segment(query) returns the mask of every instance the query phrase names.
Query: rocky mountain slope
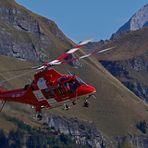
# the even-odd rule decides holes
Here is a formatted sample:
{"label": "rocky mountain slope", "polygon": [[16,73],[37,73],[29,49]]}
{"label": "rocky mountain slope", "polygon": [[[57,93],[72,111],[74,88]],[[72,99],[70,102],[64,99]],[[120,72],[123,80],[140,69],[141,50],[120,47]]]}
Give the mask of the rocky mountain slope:
{"label": "rocky mountain slope", "polygon": [[93,48],[104,48],[109,46],[113,46],[116,47],[112,50],[108,52],[97,57],[104,67],[106,68],[117,78],[128,88],[132,91],[143,100],[148,103],[148,53],[148,28],[144,28],[137,31],[131,32],[121,35],[117,38],[115,38],[109,41],[97,43],[94,44],[97,45]]}
{"label": "rocky mountain slope", "polygon": [[116,37],[122,34],[127,32],[132,31],[138,30],[145,27],[148,27],[148,4],[145,5],[134,14],[129,20],[129,21],[124,24],[124,25],[119,28],[117,32],[112,35],[112,38]]}
{"label": "rocky mountain slope", "polygon": [[[147,106],[135,95],[116,79],[107,71],[101,66],[95,58],[89,58],[82,61],[82,67],[75,69],[67,65],[55,68],[62,73],[67,73],[67,71],[74,72],[86,82],[96,87],[97,91],[95,100],[91,99],[89,108],[84,108],[83,105],[84,99],[79,100],[76,106],[71,106],[70,111],[65,111],[61,108],[57,108],[50,110],[45,109],[43,112],[47,117],[53,115],[46,123],[51,127],[52,126],[59,131],[70,134],[73,133],[79,133],[82,137],[74,137],[76,141],[87,144],[89,142],[93,148],[97,142],[98,147],[115,147],[116,143],[115,137],[126,136],[130,134],[132,135],[139,136],[147,135],[147,133],[143,134],[136,126],[139,122],[144,120],[147,122],[148,117]],[[1,6],[3,6],[4,15],[2,12],[1,16],[5,16],[1,22],[5,23],[1,30],[2,33],[0,43],[2,54],[0,57],[0,81],[10,79],[20,73],[22,72],[10,71],[12,69],[30,67],[32,66],[32,62],[22,61],[22,59],[37,60],[35,59],[41,60],[45,58],[41,58],[44,54],[48,56],[48,54],[50,59],[56,57],[72,45],[71,41],[65,37],[61,31],[57,33],[57,27],[53,25],[47,23],[47,19],[40,16],[36,15],[15,3],[13,0],[1,0]],[[6,107],[3,111],[3,113],[21,120],[26,123],[34,127],[40,127],[41,124],[33,120],[34,112],[28,105],[17,105],[14,103],[8,103]],[[28,73],[28,75],[2,83],[0,85],[9,89],[13,88],[22,87],[33,77],[33,73]],[[0,128],[4,129],[7,133],[13,128],[17,128],[14,123],[1,115],[0,120],[1,121]],[[36,30],[36,25],[32,28],[25,26],[31,26],[33,25],[31,20],[35,20],[35,24],[39,24],[42,29],[43,34],[32,30]],[[10,42],[5,42],[2,38],[5,34]],[[11,10],[15,9],[18,12],[13,15]],[[22,27],[16,27],[17,21]],[[78,54],[79,55],[85,54],[81,50]],[[14,54],[12,50],[13,49],[19,54]],[[31,45],[35,45],[35,50]],[[89,126],[90,131],[86,131]],[[21,19],[24,23],[20,23]],[[56,123],[60,120],[60,124]],[[25,23],[26,18],[28,23]],[[28,72],[26,70],[22,73]],[[11,56],[17,57],[15,58],[9,56]],[[60,38],[59,33],[61,33]],[[9,40],[10,36],[11,40]],[[6,56],[3,55],[10,55]]]}
{"label": "rocky mountain slope", "polygon": [[70,40],[61,32],[57,26],[53,21],[35,14],[30,11],[27,10],[23,7],[19,5],[13,0],[1,0],[0,3],[0,53],[3,55],[7,55],[29,60],[37,60],[41,61],[52,57],[53,56],[51,51],[49,55],[49,48],[52,52],[55,48],[61,48],[61,49],[70,47],[71,45]]}

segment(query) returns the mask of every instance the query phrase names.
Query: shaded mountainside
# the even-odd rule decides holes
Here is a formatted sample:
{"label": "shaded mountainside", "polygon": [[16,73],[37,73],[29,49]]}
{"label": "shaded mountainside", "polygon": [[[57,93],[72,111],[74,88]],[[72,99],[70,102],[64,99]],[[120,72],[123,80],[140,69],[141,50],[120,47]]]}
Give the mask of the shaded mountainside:
{"label": "shaded mountainside", "polygon": [[116,146],[123,148],[136,148],[134,147],[139,148],[144,148],[148,147],[148,137],[146,136],[142,137],[144,136],[137,136],[129,135],[126,137],[116,137],[116,141],[118,141],[118,145]]}
{"label": "shaded mountainside", "polygon": [[[102,147],[107,145],[108,143],[110,148],[115,142],[114,137],[121,136],[126,136],[129,134],[139,136],[144,134],[135,126],[138,122],[145,120],[147,121],[148,117],[147,106],[135,95],[125,87],[107,71],[101,66],[95,58],[89,58],[82,61],[82,67],[75,69],[67,65],[63,65],[55,68],[62,73],[67,73],[67,71],[73,72],[80,77],[85,81],[90,84],[96,87],[97,91],[96,95],[97,99],[90,99],[90,108],[83,108],[83,102],[84,102],[83,98],[79,100],[76,106],[71,106],[71,109],[69,111],[65,111],[60,108],[56,108],[52,110],[45,109],[43,112],[45,113],[47,117],[52,114],[58,118],[52,118],[55,127],[54,128],[63,132],[72,130],[75,132],[73,133],[80,132],[81,137],[78,140],[87,143],[89,138],[89,144],[94,144],[94,140],[88,136],[96,135],[94,134],[97,133],[98,138],[96,138],[99,142],[98,147]],[[48,25],[48,19],[36,15],[22,7],[13,2],[15,1],[2,0],[0,6],[5,7],[2,10],[1,16],[6,16],[1,18],[1,23],[3,27],[1,31],[3,36],[6,34],[8,41],[11,37],[10,44],[4,40],[1,35],[0,43],[2,54],[17,57],[18,59],[0,55],[0,79],[1,81],[12,78],[21,72],[13,71],[10,72],[9,70],[19,68],[31,67],[33,64],[29,62],[20,60],[23,58],[27,59],[32,60],[36,59],[36,52],[37,50],[39,53],[37,55],[39,55],[38,59],[44,53],[51,58],[57,57],[62,51],[59,49],[64,49],[71,46],[71,41],[62,34],[63,40],[59,37],[59,33],[57,33],[55,27]],[[14,103],[8,103],[6,107],[3,112],[11,117],[15,117],[30,125],[34,127],[42,126],[31,118],[34,116],[33,111],[30,106],[24,105],[17,105]],[[7,82],[2,84],[1,85],[9,89],[11,88],[24,87],[25,84],[30,82],[28,81],[33,77],[33,73],[28,73],[28,75]],[[12,129],[17,127],[15,124],[6,118],[1,116],[0,120],[1,120],[0,128],[2,128],[8,133]],[[66,126],[69,123],[72,127],[74,122],[73,118],[81,123],[85,124],[79,127],[83,128],[92,127],[90,131],[78,129],[79,122],[74,129],[72,129]],[[35,30],[41,27],[40,32],[43,32],[43,34]],[[57,116],[60,116],[60,126],[57,122],[59,119]],[[39,52],[40,48],[45,49],[41,52]],[[78,55],[84,54],[81,50]],[[85,133],[87,138],[82,136],[83,133]],[[31,26],[35,26],[31,29],[27,26]],[[32,47],[32,43],[35,47],[35,51]],[[13,53],[12,49],[18,52]],[[17,9],[17,13],[12,9]],[[52,122],[48,122],[50,127],[51,123]],[[47,46],[52,42],[51,46]],[[148,135],[147,131],[144,135]],[[22,73],[26,73],[28,71],[25,71]],[[93,124],[88,125],[89,122]],[[62,126],[65,130],[61,129]],[[27,24],[25,23],[27,18]],[[18,22],[19,26],[16,25]],[[8,14],[12,14],[9,16]],[[16,55],[12,54],[16,53]],[[69,128],[68,130],[65,128]]]}
{"label": "shaded mountainside", "polygon": [[17,126],[17,129],[10,129],[12,130],[8,133],[5,133],[3,129],[0,129],[0,146],[4,148],[20,147],[24,147],[28,148],[33,147],[48,147],[52,148],[59,147],[63,147],[76,148],[74,147],[81,148],[85,148],[89,146],[85,145],[87,146],[80,144],[76,143],[74,139],[70,136],[72,135],[65,135],[65,134],[55,130],[53,127],[51,128],[46,125],[45,124],[40,127],[37,127],[35,128],[25,123],[17,118],[13,117],[11,117],[3,113],[2,112],[0,116],[2,119],[2,117],[13,123],[13,124]]}
{"label": "shaded mountainside", "polygon": [[141,8],[130,18],[128,22],[127,22],[122,26],[119,28],[117,32],[112,35],[112,39],[113,38],[120,36],[120,35],[130,31],[138,30],[145,27],[148,27],[148,4],[145,5]]}
{"label": "shaded mountainside", "polygon": [[106,68],[117,78],[127,87],[132,91],[138,96],[146,102],[148,102],[148,28],[143,28],[145,29],[137,30],[139,31],[130,32],[120,36],[120,37],[104,42],[97,43],[97,47],[96,45],[95,48],[99,48],[111,46],[115,47],[115,48],[97,57],[104,67]]}
{"label": "shaded mountainside", "polygon": [[101,148],[105,147],[109,147],[110,145],[105,138],[97,129],[95,125],[91,122],[78,121],[77,118],[69,118],[57,116],[53,115],[55,116],[51,116],[46,119],[47,121],[46,120],[47,125],[51,128],[54,127],[56,131],[60,131],[62,133],[66,135],[70,135],[72,138],[76,140],[76,143],[85,145],[89,147],[101,147]]}
{"label": "shaded mountainside", "polygon": [[144,56],[140,56],[129,60],[121,61],[100,61],[103,66],[108,69],[111,73],[112,74],[116,77],[128,88],[132,91],[144,101],[147,103],[148,103],[148,75],[147,77],[148,69],[148,62],[147,58],[145,61]]}

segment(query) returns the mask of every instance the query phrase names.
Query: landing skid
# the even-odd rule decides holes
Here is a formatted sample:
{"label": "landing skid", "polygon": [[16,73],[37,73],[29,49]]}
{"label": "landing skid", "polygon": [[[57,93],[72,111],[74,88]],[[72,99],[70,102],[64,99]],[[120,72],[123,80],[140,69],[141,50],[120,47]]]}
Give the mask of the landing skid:
{"label": "landing skid", "polygon": [[92,96],[95,100],[96,98],[95,94],[91,94],[87,96],[86,96],[85,100],[87,100],[91,98]]}
{"label": "landing skid", "polygon": [[96,99],[96,96],[93,94],[89,94],[91,95],[88,95],[85,99],[83,107],[87,107],[88,108],[90,104],[88,100],[89,99],[92,97]]}
{"label": "landing skid", "polygon": [[[70,109],[69,102],[68,104],[66,103],[65,102],[63,106],[65,107],[62,109],[66,110],[69,110]],[[71,102],[73,104],[71,105],[76,105],[76,99]]]}
{"label": "landing skid", "polygon": [[87,99],[84,101],[84,103],[83,107],[89,107],[90,104]]}
{"label": "landing skid", "polygon": [[41,121],[43,118],[42,113],[37,113],[36,116],[37,121]]}
{"label": "landing skid", "polygon": [[71,107],[67,104],[64,104],[64,110],[69,110],[70,108]]}
{"label": "landing skid", "polygon": [[71,103],[74,105],[76,105],[76,100],[75,100]]}
{"label": "landing skid", "polygon": [[0,110],[0,113],[2,111],[6,103],[6,101],[1,101],[2,103]]}

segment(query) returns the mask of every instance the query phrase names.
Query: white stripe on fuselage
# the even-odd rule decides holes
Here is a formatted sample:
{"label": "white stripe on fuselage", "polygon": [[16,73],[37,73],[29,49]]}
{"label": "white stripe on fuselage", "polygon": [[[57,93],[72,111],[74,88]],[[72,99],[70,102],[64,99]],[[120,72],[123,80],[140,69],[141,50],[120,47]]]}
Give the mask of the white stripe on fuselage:
{"label": "white stripe on fuselage", "polygon": [[46,100],[46,99],[40,90],[35,90],[37,91],[33,91],[33,93],[38,101],[41,101]]}
{"label": "white stripe on fuselage", "polygon": [[51,98],[47,100],[48,104],[53,107],[58,103],[56,100],[57,99]]}

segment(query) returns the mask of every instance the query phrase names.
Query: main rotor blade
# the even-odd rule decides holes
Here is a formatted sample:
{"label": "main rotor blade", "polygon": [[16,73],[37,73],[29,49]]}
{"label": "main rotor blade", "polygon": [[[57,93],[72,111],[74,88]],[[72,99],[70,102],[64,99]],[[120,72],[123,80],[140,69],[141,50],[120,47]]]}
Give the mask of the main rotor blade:
{"label": "main rotor blade", "polygon": [[83,41],[78,44],[80,45],[85,45],[90,42],[92,42],[92,39],[88,39],[88,40]]}
{"label": "main rotor blade", "polygon": [[110,50],[116,47],[109,47],[111,48],[107,48],[100,51],[96,51],[96,50],[88,54],[86,54],[82,56],[73,58],[69,60],[63,61],[59,64],[64,64],[74,61],[79,60],[90,57],[91,56],[95,54],[99,54]]}
{"label": "main rotor blade", "polygon": [[74,53],[82,47],[88,43],[92,41],[93,40],[86,40],[82,42],[77,45],[73,48],[67,51],[67,52],[60,56],[56,59],[47,63],[43,64],[42,66],[37,68],[37,70],[41,70],[47,68],[49,66],[60,65],[62,63],[62,59],[63,60],[69,56]]}
{"label": "main rotor blade", "polygon": [[[86,40],[81,42],[72,49],[68,50],[66,53],[59,57],[55,60],[54,59],[54,64],[55,62],[59,62],[59,61],[64,59],[75,52],[88,43],[92,41],[93,40]],[[50,61],[50,63],[51,63],[51,62]]]}
{"label": "main rotor blade", "polygon": [[68,50],[66,53],[59,57],[55,60],[48,63],[54,64],[57,63],[62,60],[66,58],[70,55],[74,53],[75,52],[88,43],[92,41],[93,40],[86,40],[82,42],[77,45],[72,49]]}
{"label": "main rotor blade", "polygon": [[109,47],[111,48],[107,48],[100,51],[98,51],[98,53],[102,53],[112,49],[116,47]]}

